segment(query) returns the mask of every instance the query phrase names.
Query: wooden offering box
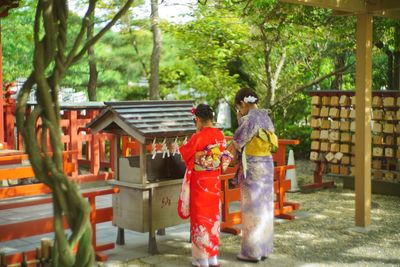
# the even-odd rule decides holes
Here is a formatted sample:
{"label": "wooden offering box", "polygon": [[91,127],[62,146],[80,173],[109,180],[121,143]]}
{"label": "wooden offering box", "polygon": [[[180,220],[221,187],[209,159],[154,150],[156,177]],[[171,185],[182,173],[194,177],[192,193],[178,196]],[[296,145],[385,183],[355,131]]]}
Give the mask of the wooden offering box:
{"label": "wooden offering box", "polygon": [[[191,112],[193,101],[124,101],[120,102],[105,102],[107,108],[87,126],[94,132],[101,131],[116,134],[115,145],[116,149],[114,153],[116,179],[110,183],[120,188],[120,193],[113,195],[113,224],[119,228],[119,235],[123,235],[123,228],[139,232],[149,232],[149,252],[153,254],[158,252],[155,237],[155,231],[187,222],[178,217],[177,206],[182,181],[185,171],[185,167],[180,155],[176,150],[178,146],[177,140],[182,141],[196,131]],[[120,147],[121,136],[128,136],[132,138],[138,149],[129,156],[123,156]]]}

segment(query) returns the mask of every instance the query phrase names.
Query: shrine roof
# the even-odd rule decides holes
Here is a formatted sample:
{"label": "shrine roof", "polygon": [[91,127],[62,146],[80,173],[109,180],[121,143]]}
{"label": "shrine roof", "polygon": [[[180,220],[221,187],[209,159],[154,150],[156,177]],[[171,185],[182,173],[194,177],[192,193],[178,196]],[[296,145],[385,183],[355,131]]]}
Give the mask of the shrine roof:
{"label": "shrine roof", "polygon": [[193,120],[193,116],[191,112],[193,105],[193,101],[190,100],[186,101],[133,101],[103,102],[106,106],[104,110],[87,126],[95,132],[102,131],[122,135],[128,135],[133,137],[142,143],[145,143],[146,139],[160,138],[182,136],[186,136],[194,133],[196,129]]}

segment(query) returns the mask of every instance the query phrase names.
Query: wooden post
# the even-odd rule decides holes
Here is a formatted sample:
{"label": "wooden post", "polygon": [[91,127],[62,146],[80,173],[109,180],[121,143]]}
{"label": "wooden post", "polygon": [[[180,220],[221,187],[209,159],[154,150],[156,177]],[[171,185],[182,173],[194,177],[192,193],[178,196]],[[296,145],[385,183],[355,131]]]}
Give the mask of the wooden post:
{"label": "wooden post", "polygon": [[121,155],[120,137],[119,135],[114,135],[114,143],[113,154],[114,168],[114,178],[115,180],[119,180],[119,158]]}
{"label": "wooden post", "polygon": [[12,150],[16,148],[15,145],[15,138],[14,134],[15,128],[14,126],[15,122],[14,117],[15,119],[15,113],[16,103],[14,99],[11,99],[11,94],[8,94],[6,98],[7,99],[2,98],[3,106],[2,104],[4,115],[2,116],[5,127],[4,129],[3,127],[3,134],[4,132],[3,139],[5,136],[5,141],[7,144],[7,148]]}
{"label": "wooden post", "polygon": [[89,195],[88,200],[90,207],[90,222],[92,229],[92,244],[94,249],[96,250],[97,245],[96,222],[96,215],[97,217],[96,210],[96,205],[95,196],[90,196]]}
{"label": "wooden post", "polygon": [[[97,174],[99,173],[100,169],[101,160],[100,159],[100,153],[99,155],[100,150],[99,145],[100,147],[100,133],[95,134],[91,133],[90,134],[91,138],[90,147],[90,155],[91,173],[98,175]],[[95,110],[87,110],[85,111],[89,113],[89,117],[92,119],[96,117],[99,111]]]}
{"label": "wooden post", "polygon": [[[74,151],[78,151],[79,147],[78,146],[79,135],[78,134],[78,119],[77,110],[67,110],[69,111],[64,111],[64,112],[67,116],[69,127],[68,126],[69,142],[69,150]],[[74,153],[71,154],[71,161],[74,165],[75,166],[74,170],[71,175],[75,178],[78,174],[78,155],[82,152],[79,150],[78,154]]]}
{"label": "wooden post", "polygon": [[90,157],[91,173],[96,174],[97,176],[98,172],[99,174],[101,161],[100,158],[100,134],[91,134],[90,151]]}
{"label": "wooden post", "polygon": [[[154,188],[150,188],[148,192],[149,196],[148,195],[149,205],[148,217],[149,219],[148,224],[149,232],[148,251],[151,255],[159,254],[158,248],[157,245],[155,230],[153,226],[153,202],[154,192]],[[145,143],[143,146],[145,147]]]}
{"label": "wooden post", "polygon": [[373,19],[371,15],[367,14],[357,14],[357,39],[356,84],[356,127],[355,180],[355,192],[356,196],[355,203],[355,226],[366,227],[370,226],[371,192],[371,106],[372,94],[371,90],[372,84],[372,26]]}
{"label": "wooden post", "polygon": [[110,147],[109,154],[109,158],[111,169],[114,173],[114,177],[115,175],[115,169],[116,167],[114,158],[116,149],[115,142],[116,141],[114,141],[116,137],[114,135],[108,134],[108,138]]}
{"label": "wooden post", "polygon": [[125,245],[125,238],[124,229],[119,227],[117,229],[117,233],[116,244],[119,245]]}
{"label": "wooden post", "polygon": [[140,144],[140,176],[142,180],[142,184],[146,184],[147,182],[147,164],[146,147],[146,143],[142,144]]}

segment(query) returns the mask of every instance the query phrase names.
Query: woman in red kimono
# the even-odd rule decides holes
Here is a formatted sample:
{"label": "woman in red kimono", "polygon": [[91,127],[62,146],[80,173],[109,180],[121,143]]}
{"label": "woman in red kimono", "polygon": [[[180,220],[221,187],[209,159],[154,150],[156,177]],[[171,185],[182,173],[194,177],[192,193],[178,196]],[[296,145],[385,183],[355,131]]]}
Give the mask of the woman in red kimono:
{"label": "woman in red kimono", "polygon": [[223,133],[218,129],[213,127],[213,111],[208,105],[200,104],[197,108],[192,110],[197,129],[197,132],[192,136],[188,142],[180,147],[180,152],[187,168],[178,205],[178,212],[181,217],[185,219],[190,218],[190,225],[192,245],[192,266],[211,267],[219,266],[217,257],[218,252],[220,225],[220,203],[221,185],[219,177],[221,173],[221,166],[226,169],[231,158],[229,152],[225,151],[226,145],[225,139]]}

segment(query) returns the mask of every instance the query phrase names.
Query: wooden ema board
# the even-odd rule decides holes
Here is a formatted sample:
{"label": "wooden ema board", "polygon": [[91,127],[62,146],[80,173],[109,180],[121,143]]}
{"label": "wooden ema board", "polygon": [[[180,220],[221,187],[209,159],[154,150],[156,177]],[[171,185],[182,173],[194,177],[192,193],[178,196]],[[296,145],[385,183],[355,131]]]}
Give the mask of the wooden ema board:
{"label": "wooden ema board", "polygon": [[[318,108],[320,115],[316,111],[313,117],[311,145],[310,159],[316,162],[316,170],[314,173],[314,184],[308,188],[317,188],[322,182],[322,175],[327,172],[345,176],[354,174],[355,156],[355,132],[356,128],[355,119],[355,108],[356,106],[354,92],[332,91],[309,92],[313,100],[311,108]],[[387,182],[400,183],[400,164],[397,162],[400,157],[399,147],[400,143],[400,92],[373,92],[372,105],[372,121],[371,125],[372,137],[372,146],[371,150],[372,158],[371,162],[373,171],[372,179],[376,179]],[[342,153],[341,157],[335,157],[338,152]]]}

